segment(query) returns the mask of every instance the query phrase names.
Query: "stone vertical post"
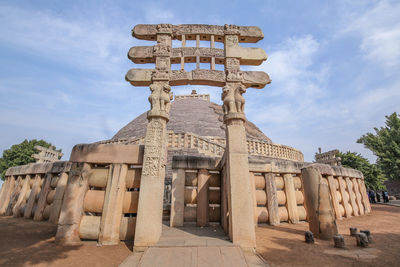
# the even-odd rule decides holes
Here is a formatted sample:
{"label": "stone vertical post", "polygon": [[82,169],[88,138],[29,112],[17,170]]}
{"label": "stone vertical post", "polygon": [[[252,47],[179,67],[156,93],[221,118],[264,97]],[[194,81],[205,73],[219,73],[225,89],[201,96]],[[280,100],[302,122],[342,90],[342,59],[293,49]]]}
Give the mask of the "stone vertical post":
{"label": "stone vertical post", "polygon": [[142,174],[141,179],[134,245],[136,251],[142,251],[147,247],[156,243],[160,239],[162,228],[163,198],[164,191],[165,169],[167,154],[167,139],[166,124],[169,118],[170,102],[173,98],[169,84],[170,70],[170,60],[172,41],[172,25],[168,24],[159,24],[157,27],[157,45],[154,46],[153,51],[156,58],[156,62],[155,71],[152,75],[152,84],[150,85],[151,95],[148,97],[151,104],[151,109],[147,115],[149,121],[146,132]]}
{"label": "stone vertical post", "polygon": [[244,106],[245,101],[242,95],[246,91],[246,87],[242,83],[242,74],[240,71],[240,58],[234,57],[232,51],[238,46],[239,40],[239,27],[231,25],[225,25],[225,55],[226,61],[225,65],[226,79],[226,84],[223,90],[222,94],[224,117],[224,122],[226,125],[226,158],[227,174],[229,178],[229,213],[230,235],[233,242],[243,247],[252,248],[256,247],[254,219],[254,212],[252,192],[249,174],[248,154],[246,134],[244,125],[245,121]]}
{"label": "stone vertical post", "polygon": [[1,201],[3,197],[4,193],[7,189],[9,182],[9,178],[6,178],[0,190],[0,206],[2,202],[3,201]]}
{"label": "stone vertical post", "polygon": [[289,220],[294,224],[299,223],[299,219],[297,207],[296,197],[292,174],[285,174],[283,175],[285,187],[284,188],[286,196],[286,202],[288,213]]}
{"label": "stone vertical post", "polygon": [[351,181],[353,185],[355,196],[356,202],[358,206],[358,210],[360,215],[364,215],[364,206],[363,206],[360,192],[359,187],[357,180],[357,178],[352,178]]}
{"label": "stone vertical post", "polygon": [[38,193],[39,195],[40,189],[41,177],[37,174],[36,173],[34,180],[34,181],[30,195],[28,200],[26,206],[24,213],[24,218],[31,218],[32,214],[32,210],[35,203],[36,197]]}
{"label": "stone vertical post", "polygon": [[344,177],[339,176],[338,179],[340,192],[342,196],[342,202],[344,207],[345,213],[346,218],[350,218],[352,215],[352,211],[350,208],[349,198],[346,189],[345,182],[343,178]]}
{"label": "stone vertical post", "polygon": [[330,195],[329,186],[327,183],[323,182],[322,176],[318,167],[312,166],[301,169],[303,180],[305,202],[305,206],[307,210],[307,215],[309,223],[309,230],[318,238],[326,240],[332,239],[333,236],[338,233],[338,229],[336,223]]}
{"label": "stone vertical post", "polygon": [[14,176],[10,176],[3,185],[4,189],[0,200],[0,216],[4,215],[5,213],[11,198],[15,185],[16,180]]}
{"label": "stone vertical post", "polygon": [[333,176],[330,175],[327,177],[330,191],[331,194],[333,207],[335,211],[336,219],[342,219],[342,217],[339,206],[340,204],[337,197],[337,192],[335,180]]}
{"label": "stone vertical post", "polygon": [[255,180],[255,176],[253,172],[250,172],[249,177],[250,175],[250,181],[252,193],[253,198],[254,216],[254,222],[256,228],[258,225],[258,211],[257,206],[256,193]]}
{"label": "stone vertical post", "polygon": [[354,216],[358,216],[359,215],[358,211],[358,207],[356,203],[356,201],[355,194],[353,189],[353,185],[349,177],[346,177],[344,178],[347,186],[347,190],[349,194],[350,201],[351,207],[352,205],[353,214]]}
{"label": "stone vertical post", "polygon": [[52,173],[48,172],[45,176],[41,191],[40,190],[38,201],[36,207],[35,213],[32,220],[39,221],[43,220],[43,213],[45,208],[47,204],[46,200],[48,194],[51,189],[50,185],[51,183],[52,177]]}
{"label": "stone vertical post", "polygon": [[124,196],[126,189],[126,179],[128,168],[128,164],[111,164],[108,175],[107,184],[103,209],[101,219],[99,239],[99,243],[103,245],[115,245],[119,244],[120,240],[120,229],[123,207]]}
{"label": "stone vertical post", "polygon": [[31,177],[30,175],[26,175],[24,180],[23,185],[20,191],[17,201],[14,206],[12,212],[13,210],[13,217],[21,217],[21,213],[20,211],[25,202],[26,196],[30,188],[30,183]]}
{"label": "stone vertical post", "polygon": [[21,176],[18,176],[14,184],[11,195],[6,208],[5,213],[6,216],[11,216],[12,214],[12,209],[15,204],[16,203],[19,192],[22,186],[23,180]]}
{"label": "stone vertical post", "polygon": [[170,227],[176,227],[183,226],[184,218],[184,207],[185,185],[185,169],[178,169],[173,171],[172,181],[171,198],[171,204]]}
{"label": "stone vertical post", "polygon": [[198,176],[197,197],[197,226],[203,227],[208,225],[209,223],[209,180],[210,176],[208,170],[204,169],[200,169],[198,172]]}
{"label": "stone vertical post", "polygon": [[57,243],[66,244],[80,243],[79,231],[79,227],[84,211],[83,207],[84,203],[84,199],[89,186],[88,178],[91,166],[87,163],[73,163],[69,173],[67,185],[65,192],[58,223],[56,237],[55,239]]}
{"label": "stone vertical post", "polygon": [[365,208],[365,213],[369,213],[371,210],[371,209],[368,196],[367,193],[364,181],[363,179],[357,179],[359,186],[361,194],[363,199],[363,203]]}
{"label": "stone vertical post", "polygon": [[68,179],[68,175],[66,172],[62,172],[58,182],[57,181],[57,186],[55,190],[56,190],[50,213],[49,222],[56,224],[58,223],[58,221],[60,213],[64,195],[67,184]]}
{"label": "stone vertical post", "polygon": [[276,187],[275,174],[273,173],[265,173],[264,175],[266,184],[267,204],[268,211],[269,215],[269,224],[272,225],[276,225],[280,224],[279,210],[279,206],[277,198],[277,192]]}

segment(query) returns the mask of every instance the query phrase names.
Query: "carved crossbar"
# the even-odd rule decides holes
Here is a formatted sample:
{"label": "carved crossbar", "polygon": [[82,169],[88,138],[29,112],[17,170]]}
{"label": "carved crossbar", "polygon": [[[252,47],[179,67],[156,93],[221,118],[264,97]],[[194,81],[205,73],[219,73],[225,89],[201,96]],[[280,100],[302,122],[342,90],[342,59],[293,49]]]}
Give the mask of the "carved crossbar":
{"label": "carved crossbar", "polygon": [[[187,85],[207,85],[223,87],[230,82],[241,82],[245,87],[262,88],[271,81],[266,72],[258,71],[241,71],[238,67],[242,65],[259,65],[268,58],[263,49],[252,47],[241,47],[238,43],[256,43],[264,37],[260,28],[253,26],[245,26],[227,25],[223,26],[195,24],[179,25],[164,24],[152,25],[140,25],[135,26],[132,32],[133,37],[144,40],[157,41],[155,46],[134,46],[129,51],[128,56],[134,63],[139,64],[151,63],[156,65],[155,69],[142,69],[136,68],[129,70],[125,79],[135,86],[148,86],[155,81],[168,81],[170,86]],[[184,63],[196,63],[196,69],[191,71],[185,71]],[[178,40],[182,41],[182,47],[172,48],[171,40]],[[196,47],[186,47],[186,40],[196,40]],[[200,47],[200,41],[210,41],[210,47]],[[210,69],[200,69],[200,63],[210,63]],[[224,42],[224,49],[215,48],[215,42]],[[181,64],[180,70],[171,70],[171,64]],[[225,71],[215,69],[215,64],[224,65]]]}

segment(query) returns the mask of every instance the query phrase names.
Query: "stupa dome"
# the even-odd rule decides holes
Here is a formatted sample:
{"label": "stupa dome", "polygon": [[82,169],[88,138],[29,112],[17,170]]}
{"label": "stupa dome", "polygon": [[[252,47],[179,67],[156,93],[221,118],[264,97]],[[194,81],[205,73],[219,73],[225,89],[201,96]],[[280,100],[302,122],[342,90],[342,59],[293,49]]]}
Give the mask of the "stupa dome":
{"label": "stupa dome", "polygon": [[[171,159],[173,155],[195,155],[202,156],[221,157],[225,150],[226,141],[225,138],[225,126],[223,122],[223,113],[221,105],[211,102],[209,94],[197,94],[194,89],[190,95],[177,95],[171,105],[169,121],[167,124],[167,142],[169,157]],[[247,143],[249,156],[254,157],[267,157],[304,162],[303,154],[298,150],[287,146],[273,143],[256,125],[246,120],[245,126],[247,137]],[[145,112],[130,122],[120,130],[110,140],[102,141],[100,143],[144,144],[147,122],[147,113]]]}
{"label": "stupa dome", "polygon": [[[176,133],[190,133],[213,140],[221,139],[225,139],[225,126],[223,122],[223,113],[221,105],[209,101],[209,95],[200,95],[193,91],[191,95],[176,96],[174,101],[171,104],[170,119],[167,125],[167,130]],[[118,132],[111,140],[137,138],[144,137],[146,132],[146,127],[148,122],[146,112],[145,112],[133,120],[121,129]],[[269,143],[271,143],[271,141],[257,126],[247,120],[245,126],[248,139],[257,140]]]}

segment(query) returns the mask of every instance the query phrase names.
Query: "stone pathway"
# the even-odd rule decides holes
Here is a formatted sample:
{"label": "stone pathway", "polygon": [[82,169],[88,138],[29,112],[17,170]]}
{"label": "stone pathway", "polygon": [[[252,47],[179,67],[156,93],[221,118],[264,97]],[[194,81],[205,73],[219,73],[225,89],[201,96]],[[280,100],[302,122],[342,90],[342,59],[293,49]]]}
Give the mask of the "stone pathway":
{"label": "stone pathway", "polygon": [[187,227],[173,228],[163,225],[163,231],[159,242],[142,253],[134,253],[128,257],[121,263],[120,267],[128,267],[138,266],[142,267],[167,266],[180,267],[178,266],[198,267],[207,266],[226,267],[239,266],[237,267],[260,266],[267,266],[267,264],[257,255],[250,251],[243,251],[240,247],[233,244],[219,226],[199,228],[197,227]]}
{"label": "stone pathway", "polygon": [[375,204],[387,205],[400,207],[400,200],[390,200],[388,203],[378,202]]}

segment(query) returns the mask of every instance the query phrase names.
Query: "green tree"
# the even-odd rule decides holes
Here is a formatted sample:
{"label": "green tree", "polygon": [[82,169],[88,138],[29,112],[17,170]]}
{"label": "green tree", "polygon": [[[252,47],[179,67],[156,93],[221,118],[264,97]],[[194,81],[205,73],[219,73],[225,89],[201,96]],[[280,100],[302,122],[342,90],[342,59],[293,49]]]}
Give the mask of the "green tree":
{"label": "green tree", "polygon": [[364,144],[364,146],[372,151],[377,157],[377,163],[384,173],[387,178],[392,179],[400,179],[400,118],[395,111],[394,113],[389,116],[385,116],[386,118],[386,127],[374,128],[376,134],[368,133],[362,136],[357,142]]}
{"label": "green tree", "polygon": [[[33,146],[39,145],[48,148],[52,146],[51,144],[43,140],[38,140],[34,139],[32,140],[24,140],[22,143],[11,146],[11,148],[4,150],[1,158],[0,159],[0,177],[3,181],[5,178],[5,173],[8,168],[16,166],[23,165],[30,163],[35,162],[35,159],[31,156],[38,152]],[[62,151],[60,149],[56,151]]]}
{"label": "green tree", "polygon": [[368,160],[357,153],[349,151],[345,153],[339,152],[337,156],[341,157],[341,162],[343,167],[347,167],[359,170],[363,173],[365,181],[367,188],[372,188],[378,190],[385,189],[383,183],[386,179],[386,178],[382,171],[377,164],[371,164]]}

